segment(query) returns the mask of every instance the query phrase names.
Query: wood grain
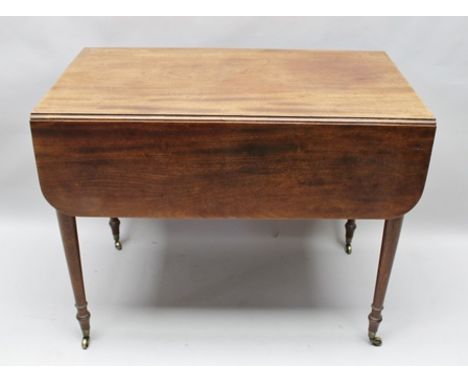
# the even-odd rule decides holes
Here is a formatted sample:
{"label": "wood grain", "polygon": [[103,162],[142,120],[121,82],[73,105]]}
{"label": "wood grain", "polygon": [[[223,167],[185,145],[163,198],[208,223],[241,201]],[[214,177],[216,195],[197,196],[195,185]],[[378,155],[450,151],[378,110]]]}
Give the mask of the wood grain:
{"label": "wood grain", "polygon": [[[89,334],[89,320],[74,216],[182,218],[321,218],[386,219],[374,299],[369,317],[369,337],[376,346],[382,342],[376,336],[403,215],[415,205],[423,192],[436,126],[434,119],[384,52],[238,50],[214,49],[101,49],[84,49],[31,114],[31,128],[39,178],[43,195],[57,211],[80,323],[86,347]],[[351,243],[353,227],[348,223],[346,243]],[[113,220],[113,235],[118,235],[117,220]]]}
{"label": "wood grain", "polygon": [[182,218],[206,217],[267,218],[389,218],[402,215],[414,206],[423,192],[435,128],[431,126],[365,126],[333,125],[228,123],[210,122],[146,122],[32,121],[32,128],[36,157],[42,191],[49,202],[60,211],[73,216],[120,216]]}
{"label": "wood grain", "polygon": [[304,118],[309,119],[344,118],[419,120],[434,120],[432,116],[386,54],[382,52],[220,49],[150,49],[128,48],[85,48],[31,114],[33,119],[74,117],[87,118],[103,116],[107,119],[124,119],[142,115],[146,118],[169,117],[187,117],[191,119],[217,117],[225,119],[254,117],[274,119],[279,118]]}
{"label": "wood grain", "polygon": [[[384,229],[382,239],[378,270],[371,312],[368,317],[369,321],[369,327],[368,331],[369,337],[372,341],[374,340],[379,326],[382,320],[382,314],[383,306],[391,272],[398,244],[401,229],[403,221],[403,217],[397,218],[385,221]],[[378,344],[379,347],[380,338]]]}
{"label": "wood grain", "polygon": [[81,259],[75,217],[65,215],[57,211],[57,216],[69,273],[70,279],[75,300],[75,305],[77,312],[76,317],[80,325],[84,337],[89,337],[90,329],[90,313],[87,308],[88,304],[86,298],[82,270]]}

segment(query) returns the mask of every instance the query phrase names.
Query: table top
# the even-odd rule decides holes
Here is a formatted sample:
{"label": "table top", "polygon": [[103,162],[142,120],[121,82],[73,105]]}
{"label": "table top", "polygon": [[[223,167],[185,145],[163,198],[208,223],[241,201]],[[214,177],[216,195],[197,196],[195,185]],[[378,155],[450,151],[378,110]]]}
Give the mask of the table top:
{"label": "table top", "polygon": [[185,119],[310,120],[317,121],[337,120],[396,121],[400,123],[434,123],[434,117],[421,101],[385,52],[227,49],[84,48],[30,115],[32,120],[73,118],[80,119]]}

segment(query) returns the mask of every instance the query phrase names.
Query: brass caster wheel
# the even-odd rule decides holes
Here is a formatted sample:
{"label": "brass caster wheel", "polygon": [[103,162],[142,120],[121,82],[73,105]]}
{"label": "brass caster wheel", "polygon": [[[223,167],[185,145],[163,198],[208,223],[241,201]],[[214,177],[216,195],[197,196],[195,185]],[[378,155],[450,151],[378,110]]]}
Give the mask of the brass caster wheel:
{"label": "brass caster wheel", "polygon": [[90,340],[88,336],[86,336],[82,338],[81,345],[83,350],[86,350],[88,348],[89,344],[89,340]]}
{"label": "brass caster wheel", "polygon": [[382,345],[382,339],[374,334],[376,333],[369,333],[369,339],[372,345],[378,347]]}
{"label": "brass caster wheel", "polygon": [[118,240],[116,241],[115,242],[115,247],[117,250],[121,250],[122,249],[122,245],[120,241]]}
{"label": "brass caster wheel", "polygon": [[345,251],[349,256],[352,252],[352,248],[351,244],[346,244],[345,247]]}

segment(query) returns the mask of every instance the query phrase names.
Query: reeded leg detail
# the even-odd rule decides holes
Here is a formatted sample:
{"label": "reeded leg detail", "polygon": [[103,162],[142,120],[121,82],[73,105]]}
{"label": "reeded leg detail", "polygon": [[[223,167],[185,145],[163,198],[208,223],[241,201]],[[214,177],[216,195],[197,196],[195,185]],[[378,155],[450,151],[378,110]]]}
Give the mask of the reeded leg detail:
{"label": "reeded leg detail", "polygon": [[122,249],[122,245],[120,241],[120,228],[119,230],[120,225],[120,221],[119,219],[115,217],[111,217],[109,221],[109,224],[111,228],[113,237],[114,239],[115,247],[118,251]]}
{"label": "reeded leg detail", "polygon": [[346,238],[345,251],[348,255],[352,253],[352,245],[351,245],[355,229],[356,229],[356,224],[354,219],[348,219],[345,225],[346,233],[345,240]]}
{"label": "reeded leg detail", "polygon": [[395,219],[387,220],[385,222],[381,247],[379,263],[373,302],[371,312],[368,317],[369,321],[368,337],[372,345],[379,346],[382,344],[382,339],[376,335],[377,333],[379,325],[382,320],[382,315],[383,305],[387,288],[396,251],[400,232],[403,220],[403,216]]}
{"label": "reeded leg detail", "polygon": [[87,308],[87,303],[85,293],[82,271],[75,217],[65,215],[57,211],[57,215],[68,268],[74,296],[77,313],[76,317],[80,325],[83,337],[81,344],[83,349],[87,348],[89,344],[90,334],[90,314]]}

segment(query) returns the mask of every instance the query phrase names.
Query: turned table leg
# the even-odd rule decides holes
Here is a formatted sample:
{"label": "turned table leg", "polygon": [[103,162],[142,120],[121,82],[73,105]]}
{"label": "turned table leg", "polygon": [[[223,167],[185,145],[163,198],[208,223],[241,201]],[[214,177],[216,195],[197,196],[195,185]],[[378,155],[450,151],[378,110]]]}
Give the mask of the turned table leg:
{"label": "turned table leg", "polygon": [[111,217],[109,221],[109,224],[111,228],[113,237],[114,239],[115,247],[118,251],[122,249],[122,245],[120,241],[120,220],[116,217]]}
{"label": "turned table leg", "polygon": [[76,222],[75,217],[65,215],[58,211],[57,212],[57,216],[59,224],[67,263],[73,291],[75,300],[75,304],[77,311],[77,317],[83,334],[82,343],[82,348],[85,349],[89,346],[90,330],[90,314],[87,308],[87,303],[85,293],[80,255],[78,239],[76,227]]}
{"label": "turned table leg", "polygon": [[351,245],[355,229],[356,229],[356,224],[354,219],[348,219],[345,225],[346,232],[345,239],[346,239],[345,250],[347,254],[351,254],[352,252],[352,245]]}
{"label": "turned table leg", "polygon": [[400,232],[403,220],[403,217],[387,220],[385,222],[381,247],[379,263],[373,302],[372,305],[372,310],[368,317],[369,319],[369,326],[368,335],[370,340],[373,345],[378,346],[382,344],[381,338],[376,335],[379,325],[382,320],[382,315],[383,305],[387,288],[396,251]]}

